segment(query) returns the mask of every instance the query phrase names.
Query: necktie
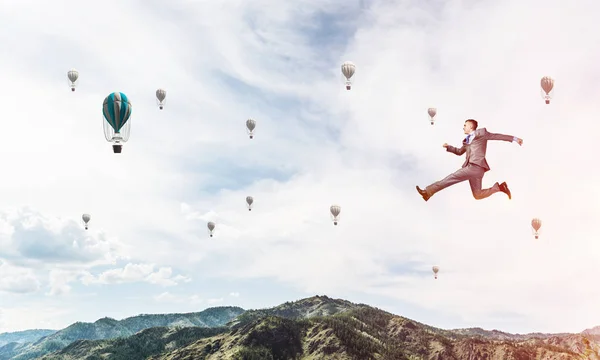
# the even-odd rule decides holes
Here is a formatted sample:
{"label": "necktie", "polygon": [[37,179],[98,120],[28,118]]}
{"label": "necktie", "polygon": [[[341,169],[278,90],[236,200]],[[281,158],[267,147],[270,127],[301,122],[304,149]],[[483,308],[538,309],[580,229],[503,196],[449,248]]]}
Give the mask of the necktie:
{"label": "necktie", "polygon": [[470,139],[471,135],[468,135],[466,138],[466,143],[469,144],[470,143]]}

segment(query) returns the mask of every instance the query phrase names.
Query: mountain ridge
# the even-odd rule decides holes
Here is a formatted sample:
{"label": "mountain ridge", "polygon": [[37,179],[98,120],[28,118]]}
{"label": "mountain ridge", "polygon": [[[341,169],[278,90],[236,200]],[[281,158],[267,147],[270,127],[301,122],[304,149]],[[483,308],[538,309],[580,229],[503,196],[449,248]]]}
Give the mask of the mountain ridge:
{"label": "mountain ridge", "polygon": [[221,326],[246,311],[240,307],[228,306],[220,306],[206,309],[200,312],[184,313],[150,314],[142,314],[118,320],[108,317],[101,318],[92,323],[86,322],[76,322],[62,329],[31,342],[17,344],[13,342],[0,347],[0,360],[31,360],[64,348],[74,342],[82,339],[91,340],[100,340],[131,336],[143,330],[158,327],[176,327],[180,328],[191,327],[209,328]]}
{"label": "mountain ridge", "polygon": [[[600,327],[587,329],[579,333],[548,334],[544,333],[512,334],[498,330],[485,330],[478,327],[459,329],[441,329],[364,304],[318,295],[267,308],[246,310],[235,307],[206,308],[202,323],[194,320],[198,313],[187,313],[182,318],[169,314],[142,314],[120,320],[104,317],[91,324],[100,328],[120,329],[125,328],[130,332],[116,333],[89,332],[74,341],[64,341],[45,348],[44,352],[23,351],[23,344],[8,344],[21,352],[16,356],[3,358],[0,347],[0,360],[75,360],[192,360],[271,360],[280,359],[313,360],[445,360],[479,359],[500,360],[600,360],[600,336],[595,333]],[[47,344],[56,338],[62,339],[61,332],[79,324],[90,324],[78,322],[36,341],[35,344]],[[210,322],[211,314],[222,321],[217,326],[206,327],[219,321]],[[99,333],[106,338],[100,339],[89,338]],[[136,324],[133,328],[128,322]]]}

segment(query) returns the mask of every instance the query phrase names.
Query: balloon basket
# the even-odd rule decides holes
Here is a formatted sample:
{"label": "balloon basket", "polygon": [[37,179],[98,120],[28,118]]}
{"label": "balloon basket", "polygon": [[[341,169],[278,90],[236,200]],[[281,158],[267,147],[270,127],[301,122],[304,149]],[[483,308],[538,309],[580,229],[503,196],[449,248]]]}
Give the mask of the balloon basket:
{"label": "balloon basket", "polygon": [[351,90],[351,85],[346,85],[346,90]]}
{"label": "balloon basket", "polygon": [[539,239],[539,236],[537,235],[535,235],[535,239]]}
{"label": "balloon basket", "polygon": [[545,100],[545,103],[548,104],[550,103],[550,100]]}
{"label": "balloon basket", "polygon": [[251,211],[253,209],[248,209],[248,211]]}
{"label": "balloon basket", "polygon": [[253,135],[250,135],[249,138],[252,139],[253,139]]}
{"label": "balloon basket", "polygon": [[113,152],[116,153],[121,153],[122,151],[122,145],[114,145],[112,146],[113,148]]}
{"label": "balloon basket", "polygon": [[72,92],[76,91],[75,90],[75,88],[71,88]]}
{"label": "balloon basket", "polygon": [[159,106],[159,109],[162,110],[163,108],[163,106]]}
{"label": "balloon basket", "polygon": [[212,233],[210,236],[211,237],[213,237]]}
{"label": "balloon basket", "polygon": [[334,225],[337,225],[339,223],[335,222],[334,221]]}

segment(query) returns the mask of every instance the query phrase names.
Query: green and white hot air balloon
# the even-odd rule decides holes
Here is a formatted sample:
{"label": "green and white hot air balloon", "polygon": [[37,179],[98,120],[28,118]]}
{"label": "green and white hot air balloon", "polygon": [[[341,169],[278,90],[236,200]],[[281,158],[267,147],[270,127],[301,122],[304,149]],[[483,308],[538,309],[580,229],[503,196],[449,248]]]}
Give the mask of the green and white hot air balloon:
{"label": "green and white hot air balloon", "polygon": [[106,140],[113,143],[113,153],[122,153],[122,143],[127,142],[130,135],[130,127],[131,123],[130,119],[132,110],[132,106],[129,100],[125,94],[120,92],[113,92],[104,99],[103,108],[104,123],[103,121],[104,132]]}

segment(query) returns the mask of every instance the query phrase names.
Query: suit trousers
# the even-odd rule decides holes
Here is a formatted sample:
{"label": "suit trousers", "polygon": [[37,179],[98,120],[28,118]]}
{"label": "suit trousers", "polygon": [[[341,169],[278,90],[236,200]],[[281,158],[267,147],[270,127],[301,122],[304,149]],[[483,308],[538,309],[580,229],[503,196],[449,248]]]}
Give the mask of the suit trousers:
{"label": "suit trousers", "polygon": [[500,191],[499,185],[497,182],[490,188],[486,189],[482,189],[482,180],[485,173],[485,169],[479,166],[469,163],[467,166],[460,169],[441,180],[434,183],[426,187],[425,190],[429,196],[430,196],[448,187],[466,180],[469,180],[473,196],[477,200],[486,198],[495,193]]}

